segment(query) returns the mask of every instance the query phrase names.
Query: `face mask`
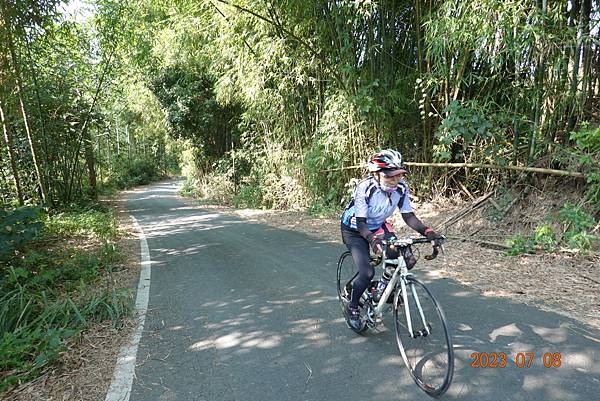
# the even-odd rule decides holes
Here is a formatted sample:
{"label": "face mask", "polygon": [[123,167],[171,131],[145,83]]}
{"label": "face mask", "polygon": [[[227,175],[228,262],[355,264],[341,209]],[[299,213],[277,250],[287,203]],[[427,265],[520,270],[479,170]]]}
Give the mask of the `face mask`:
{"label": "face mask", "polygon": [[380,183],[380,186],[383,191],[387,193],[392,193],[397,189],[397,185],[395,186],[390,187],[385,185],[386,184]]}

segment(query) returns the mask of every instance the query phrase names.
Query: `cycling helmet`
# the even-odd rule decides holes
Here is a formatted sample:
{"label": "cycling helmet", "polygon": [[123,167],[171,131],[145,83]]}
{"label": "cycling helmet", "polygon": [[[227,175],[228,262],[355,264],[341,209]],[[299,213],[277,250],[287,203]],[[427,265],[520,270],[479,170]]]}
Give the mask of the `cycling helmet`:
{"label": "cycling helmet", "polygon": [[371,172],[381,172],[387,176],[394,176],[403,173],[408,173],[408,171],[403,164],[401,153],[391,149],[386,149],[377,153],[371,157],[368,163],[368,170]]}

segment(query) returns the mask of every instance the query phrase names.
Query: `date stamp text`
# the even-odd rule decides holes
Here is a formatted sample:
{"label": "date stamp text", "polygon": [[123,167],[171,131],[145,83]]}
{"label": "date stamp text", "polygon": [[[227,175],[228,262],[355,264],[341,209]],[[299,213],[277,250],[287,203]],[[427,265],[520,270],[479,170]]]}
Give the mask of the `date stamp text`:
{"label": "date stamp text", "polygon": [[471,360],[470,366],[474,368],[504,368],[513,362],[517,368],[530,368],[540,363],[546,368],[559,368],[561,365],[561,353],[559,352],[554,353],[548,352],[541,354],[537,354],[534,352],[520,352],[514,355],[509,355],[503,352],[474,352],[470,354]]}

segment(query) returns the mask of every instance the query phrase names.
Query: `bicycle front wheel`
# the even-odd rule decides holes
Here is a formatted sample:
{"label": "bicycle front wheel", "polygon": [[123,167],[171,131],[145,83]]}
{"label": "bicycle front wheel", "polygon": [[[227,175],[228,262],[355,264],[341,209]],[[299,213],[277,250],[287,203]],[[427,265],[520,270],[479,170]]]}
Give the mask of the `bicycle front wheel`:
{"label": "bicycle front wheel", "polygon": [[[413,379],[422,390],[434,397],[444,394],[450,385],[453,376],[454,360],[453,349],[444,314],[442,310],[433,296],[423,283],[413,277],[408,276],[406,280],[406,298],[401,294],[399,282],[394,300],[394,312],[397,343],[403,359]],[[409,329],[409,320],[412,324]]]}

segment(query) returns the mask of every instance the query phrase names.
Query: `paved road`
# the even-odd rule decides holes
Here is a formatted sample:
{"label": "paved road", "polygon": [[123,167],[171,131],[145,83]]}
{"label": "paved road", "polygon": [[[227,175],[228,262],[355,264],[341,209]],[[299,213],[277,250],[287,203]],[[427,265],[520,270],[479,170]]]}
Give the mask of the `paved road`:
{"label": "paved road", "polygon": [[[337,259],[344,245],[320,241],[297,232],[269,227],[187,205],[176,196],[177,182],[167,182],[148,187],[133,194],[128,201],[129,212],[137,218],[147,237],[152,261],[152,277],[147,319],[137,356],[136,374],[130,401],[206,400],[211,401],[286,401],[429,400],[410,379],[396,348],[393,330],[386,329],[360,337],[344,327],[336,297],[335,272]],[[600,333],[571,319],[500,299],[484,297],[453,281],[428,276],[426,266],[421,264],[420,274],[437,296],[451,324],[457,360],[453,385],[442,399],[479,401],[522,400],[597,400],[600,387]],[[519,368],[512,364],[503,369],[475,368],[470,366],[473,352],[505,352],[513,358],[517,352],[536,352],[530,368]],[[562,367],[548,369],[543,366],[542,357],[545,352],[561,353]]]}

